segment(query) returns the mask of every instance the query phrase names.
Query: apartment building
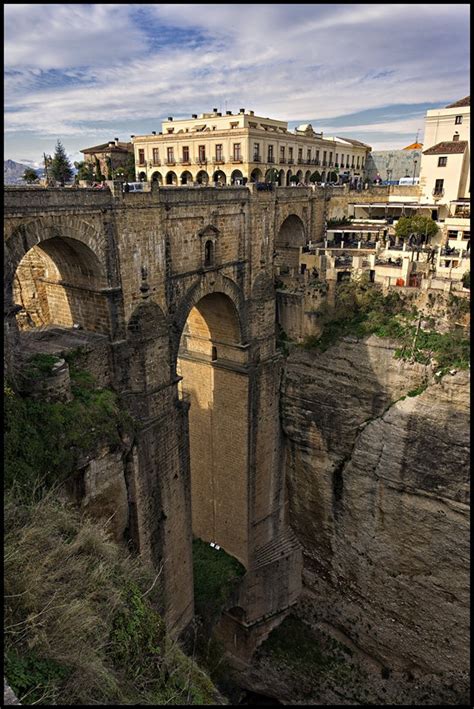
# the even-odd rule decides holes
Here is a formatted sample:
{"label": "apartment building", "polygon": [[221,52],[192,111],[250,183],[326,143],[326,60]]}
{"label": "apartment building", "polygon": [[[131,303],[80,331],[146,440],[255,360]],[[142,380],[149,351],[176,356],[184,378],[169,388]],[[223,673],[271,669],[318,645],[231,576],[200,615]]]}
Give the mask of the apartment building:
{"label": "apartment building", "polygon": [[310,123],[300,126],[292,132],[285,121],[262,117],[242,108],[237,115],[228,110],[224,115],[215,108],[211,113],[193,114],[191,118],[175,120],[171,116],[162,125],[162,132],[132,137],[135,159],[137,180],[157,181],[162,185],[222,184],[244,184],[248,182],[274,181],[282,186],[294,183],[327,182],[340,182],[363,177],[365,162],[370,146],[355,140],[324,136],[314,131]]}
{"label": "apartment building", "polygon": [[431,199],[438,205],[440,225],[443,232],[444,251],[441,255],[443,268],[458,267],[458,260],[463,259],[470,249],[470,97],[468,96],[443,108],[427,111],[425,123],[425,134],[420,177],[421,199]]}

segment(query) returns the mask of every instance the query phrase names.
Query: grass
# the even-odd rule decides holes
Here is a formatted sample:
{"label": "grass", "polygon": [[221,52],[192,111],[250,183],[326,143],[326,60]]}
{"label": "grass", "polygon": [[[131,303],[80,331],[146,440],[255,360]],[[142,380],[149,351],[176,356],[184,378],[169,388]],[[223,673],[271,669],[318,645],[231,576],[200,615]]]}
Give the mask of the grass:
{"label": "grass", "polygon": [[120,406],[116,394],[110,390],[97,388],[91,375],[86,372],[72,369],[71,374],[71,388],[74,400],[67,402],[49,402],[34,399],[26,395],[18,393],[8,386],[4,388],[4,399],[5,483],[7,488],[15,487],[17,496],[28,495],[32,485],[36,484],[37,494],[67,477],[74,471],[78,458],[104,442],[112,446],[120,446],[124,432],[133,432],[134,424],[132,420]]}
{"label": "grass", "polygon": [[157,609],[159,602],[159,583],[153,586],[156,574],[112,541],[105,526],[92,521],[77,510],[61,502],[50,491],[39,501],[19,502],[8,494],[5,515],[5,677],[22,703],[47,704],[216,704],[216,690],[208,676],[167,637],[162,619]]}
{"label": "grass", "polygon": [[211,621],[221,613],[231,593],[246,570],[241,563],[222,549],[217,550],[197,537],[193,541],[193,562],[195,613],[207,621]]}

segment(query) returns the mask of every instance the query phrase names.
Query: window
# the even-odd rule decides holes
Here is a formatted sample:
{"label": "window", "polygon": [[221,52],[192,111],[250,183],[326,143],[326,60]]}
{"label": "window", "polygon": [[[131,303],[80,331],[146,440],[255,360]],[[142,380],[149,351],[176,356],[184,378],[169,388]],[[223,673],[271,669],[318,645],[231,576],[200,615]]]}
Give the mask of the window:
{"label": "window", "polygon": [[438,167],[443,167],[447,165],[447,157],[439,157],[438,162]]}
{"label": "window", "polygon": [[453,140],[454,142],[459,141],[459,133],[456,132],[453,136]]}
{"label": "window", "polygon": [[138,152],[139,161],[139,165],[143,165],[145,164],[145,160],[144,149],[139,149]]}
{"label": "window", "polygon": [[290,147],[289,150],[289,160],[293,160],[293,147]]}
{"label": "window", "polygon": [[327,151],[323,151],[323,166],[327,165],[326,164],[327,155]]}
{"label": "window", "polygon": [[254,155],[253,157],[254,161],[260,161],[260,144],[258,143],[254,143]]}
{"label": "window", "polygon": [[189,147],[187,146],[183,146],[183,162],[189,162]]}
{"label": "window", "polygon": [[205,260],[204,265],[208,267],[213,265],[214,259],[214,245],[212,241],[208,240],[205,245]]}
{"label": "window", "polygon": [[360,165],[360,156],[357,156],[357,169],[359,169]]}
{"label": "window", "polygon": [[444,179],[437,179],[435,182],[435,186],[432,194],[436,194],[440,195],[443,193]]}
{"label": "window", "polygon": [[280,146],[280,161],[283,162],[284,162],[285,158],[285,148],[284,146]]}
{"label": "window", "polygon": [[332,158],[333,154],[331,150],[329,153],[329,165],[332,165]]}
{"label": "window", "polygon": [[153,161],[154,165],[158,165],[160,164],[159,157],[159,149],[157,148],[153,148]]}
{"label": "window", "polygon": [[354,168],[355,157],[353,154],[351,157],[351,167]]}
{"label": "window", "polygon": [[309,163],[311,160],[311,149],[308,149],[307,152],[307,162]]}
{"label": "window", "polygon": [[302,155],[303,151],[302,148],[299,148],[298,151],[298,162],[301,163],[302,161]]}
{"label": "window", "polygon": [[338,156],[339,158],[339,154],[337,152],[335,155],[335,163],[337,167],[339,163]]}
{"label": "window", "polygon": [[204,145],[200,145],[199,144],[198,149],[199,162],[206,162],[206,156],[205,147]]}
{"label": "window", "polygon": [[241,144],[239,143],[234,143],[233,146],[233,159],[236,160],[241,160]]}
{"label": "window", "polygon": [[461,115],[459,115],[455,117],[455,125],[462,124],[463,116]]}
{"label": "window", "polygon": [[345,167],[344,166],[344,154],[341,154],[341,168]]}
{"label": "window", "polygon": [[217,359],[217,349],[215,346],[211,346],[211,359],[212,361],[216,361]]}
{"label": "window", "polygon": [[215,157],[216,161],[223,161],[223,150],[222,152],[223,145],[221,144],[216,144],[215,149],[216,150]]}
{"label": "window", "polygon": [[170,163],[174,163],[174,150],[171,146],[171,148],[167,148],[167,162]]}
{"label": "window", "polygon": [[274,152],[273,154],[274,147],[273,145],[269,145],[268,148],[268,162],[274,162]]}

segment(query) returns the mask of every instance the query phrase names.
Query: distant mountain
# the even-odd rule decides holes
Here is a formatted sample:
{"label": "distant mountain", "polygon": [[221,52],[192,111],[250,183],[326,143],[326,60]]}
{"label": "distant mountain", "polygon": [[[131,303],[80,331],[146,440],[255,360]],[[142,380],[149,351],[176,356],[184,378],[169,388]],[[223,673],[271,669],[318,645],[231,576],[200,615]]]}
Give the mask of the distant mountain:
{"label": "distant mountain", "polygon": [[[26,183],[22,179],[25,169],[26,169],[32,166],[20,163],[19,163],[9,159],[4,161],[4,184],[17,185],[21,185]],[[34,168],[39,177],[41,177],[45,170]]]}

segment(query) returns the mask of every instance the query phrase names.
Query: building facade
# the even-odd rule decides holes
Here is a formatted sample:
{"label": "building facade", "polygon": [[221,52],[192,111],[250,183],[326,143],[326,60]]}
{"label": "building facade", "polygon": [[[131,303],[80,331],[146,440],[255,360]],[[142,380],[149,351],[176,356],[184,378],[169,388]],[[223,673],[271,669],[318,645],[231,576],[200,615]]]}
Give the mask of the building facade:
{"label": "building facade", "polygon": [[274,181],[281,185],[316,182],[340,182],[363,177],[365,164],[370,146],[355,140],[327,137],[314,131],[310,124],[302,125],[293,132],[289,131],[287,122],[258,116],[242,108],[237,115],[227,110],[224,116],[214,108],[213,113],[193,114],[192,118],[175,120],[171,117],[163,122],[161,134],[132,136],[137,180],[157,181],[164,185],[221,184],[244,184],[248,182]]}
{"label": "building facade", "polygon": [[420,173],[422,144],[418,144],[416,148],[409,147],[399,150],[371,151],[367,158],[366,165],[366,176],[372,182],[379,178],[384,181],[394,184],[403,177],[415,178],[419,177]]}
{"label": "building facade", "polygon": [[107,179],[111,179],[110,172],[115,170],[120,167],[125,167],[130,154],[133,154],[133,147],[132,143],[121,142],[115,137],[113,141],[81,150],[80,152],[84,154],[84,162],[92,164],[94,168],[99,163],[101,172]]}

